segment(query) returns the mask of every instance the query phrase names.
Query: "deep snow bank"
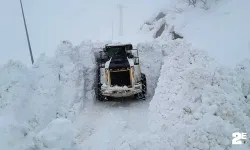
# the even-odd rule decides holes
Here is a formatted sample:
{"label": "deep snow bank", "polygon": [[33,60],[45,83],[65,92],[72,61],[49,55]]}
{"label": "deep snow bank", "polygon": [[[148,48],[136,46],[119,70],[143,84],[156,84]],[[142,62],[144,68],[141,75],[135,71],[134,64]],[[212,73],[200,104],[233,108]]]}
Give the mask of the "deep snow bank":
{"label": "deep snow bank", "polygon": [[[1,149],[18,149],[35,148],[39,145],[37,141],[35,143],[32,139],[38,133],[45,128],[50,128],[46,126],[53,120],[57,118],[66,118],[73,119],[77,112],[80,111],[85,100],[84,97],[85,93],[84,72],[88,74],[88,68],[84,68],[83,62],[89,64],[86,66],[91,66],[89,61],[83,60],[79,57],[81,53],[78,47],[73,47],[71,43],[65,41],[59,45],[54,58],[45,57],[45,54],[41,55],[32,68],[27,68],[20,63],[11,61],[1,68],[0,81],[0,100],[0,108],[1,125],[0,130],[6,134],[1,134],[1,145]],[[89,52],[92,50],[87,48],[84,50]],[[13,127],[17,130],[12,130]],[[19,142],[16,142],[17,137]]]}
{"label": "deep snow bank", "polygon": [[159,137],[162,141],[159,145],[164,145],[169,146],[173,149],[246,149],[250,149],[250,139],[247,140],[247,144],[231,146],[232,132],[245,132],[250,133],[250,102],[246,95],[249,95],[249,71],[249,61],[244,61],[244,64],[239,66],[236,71],[222,68],[203,52],[193,49],[190,45],[186,44],[182,41],[177,40],[169,43],[166,48],[164,61],[154,97],[150,103],[149,124],[150,130]]}
{"label": "deep snow bank", "polygon": [[145,74],[147,78],[148,93],[148,97],[151,99],[153,97],[155,88],[156,88],[156,84],[157,84],[160,73],[160,70],[162,65],[163,53],[162,55],[163,49],[164,47],[161,45],[157,43],[152,42],[149,42],[145,43],[141,43],[137,45],[137,46],[139,53],[140,64],[142,73],[146,73]]}

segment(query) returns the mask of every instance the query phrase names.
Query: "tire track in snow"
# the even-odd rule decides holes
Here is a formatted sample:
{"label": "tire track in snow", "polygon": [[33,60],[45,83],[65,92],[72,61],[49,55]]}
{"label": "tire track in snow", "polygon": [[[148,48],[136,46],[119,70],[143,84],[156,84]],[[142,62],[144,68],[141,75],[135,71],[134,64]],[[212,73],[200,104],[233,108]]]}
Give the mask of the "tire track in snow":
{"label": "tire track in snow", "polygon": [[112,143],[116,143],[116,139],[126,140],[122,137],[130,132],[134,132],[138,134],[147,130],[147,114],[148,102],[132,102],[128,105],[124,106],[122,102],[106,102],[97,104],[94,108],[84,111],[77,121],[82,123],[77,123],[79,131],[77,138],[78,143],[81,144],[82,148],[87,148],[100,149],[100,147],[95,147],[99,145],[103,146],[107,148],[112,147]]}

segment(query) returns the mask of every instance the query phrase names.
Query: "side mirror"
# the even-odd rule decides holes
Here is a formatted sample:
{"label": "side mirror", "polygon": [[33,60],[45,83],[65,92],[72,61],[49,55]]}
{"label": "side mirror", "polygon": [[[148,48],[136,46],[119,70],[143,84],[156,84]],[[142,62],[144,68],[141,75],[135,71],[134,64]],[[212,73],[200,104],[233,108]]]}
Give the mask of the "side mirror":
{"label": "side mirror", "polygon": [[139,65],[139,60],[138,56],[135,60],[134,64],[137,65]]}

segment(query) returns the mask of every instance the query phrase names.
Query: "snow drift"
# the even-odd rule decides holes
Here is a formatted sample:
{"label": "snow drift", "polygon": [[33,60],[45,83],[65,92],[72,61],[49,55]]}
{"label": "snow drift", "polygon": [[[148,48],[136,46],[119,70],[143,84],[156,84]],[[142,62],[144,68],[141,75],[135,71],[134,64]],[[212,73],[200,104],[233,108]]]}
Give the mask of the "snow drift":
{"label": "snow drift", "polygon": [[[53,120],[57,118],[73,118],[80,109],[83,102],[82,98],[84,94],[84,84],[82,71],[85,71],[80,64],[85,61],[80,61],[79,56],[78,49],[73,47],[70,43],[64,41],[58,48],[55,58],[49,58],[44,55],[46,54],[41,55],[32,68],[28,69],[19,62],[10,61],[9,63],[2,67],[0,77],[0,83],[1,91],[0,89],[1,108],[0,110],[1,122],[7,122],[2,124],[1,131],[5,131],[1,146],[3,145],[2,149],[24,149],[37,147],[38,143],[31,142],[34,136],[45,128]],[[13,125],[20,134],[20,136],[13,138],[14,135],[11,129]],[[19,138],[17,143],[15,142],[15,138]],[[50,131],[49,129],[45,131]]]}
{"label": "snow drift", "polygon": [[169,42],[166,48],[164,62],[154,96],[150,103],[149,124],[150,130],[155,134],[160,136],[160,139],[164,141],[166,146],[170,146],[173,149],[246,149],[250,149],[250,143],[249,138],[244,145],[231,146],[232,132],[243,132],[250,133],[250,103],[249,98],[245,95],[249,95],[249,71],[249,60],[246,61],[235,70],[223,68],[219,65],[204,52],[194,49],[189,45],[180,40]]}

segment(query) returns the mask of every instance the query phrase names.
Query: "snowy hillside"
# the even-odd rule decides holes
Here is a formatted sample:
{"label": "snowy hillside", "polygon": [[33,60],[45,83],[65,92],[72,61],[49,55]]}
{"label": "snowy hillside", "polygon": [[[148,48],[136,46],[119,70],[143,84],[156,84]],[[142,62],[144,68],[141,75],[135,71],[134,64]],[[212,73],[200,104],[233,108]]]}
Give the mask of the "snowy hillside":
{"label": "snowy hillside", "polygon": [[204,5],[201,1],[197,0],[195,7],[192,5],[188,5],[188,1],[182,0],[172,1],[170,0],[169,5],[162,12],[148,20],[142,27],[141,31],[151,34],[154,38],[156,33],[164,23],[166,27],[162,35],[158,39],[168,40],[172,38],[170,32],[174,31],[181,34],[188,42],[197,47],[208,52],[208,54],[215,58],[222,65],[231,67],[240,62],[246,57],[250,58],[250,27],[249,29],[250,23],[249,19],[250,9],[250,1],[246,0],[206,0],[207,3]]}

